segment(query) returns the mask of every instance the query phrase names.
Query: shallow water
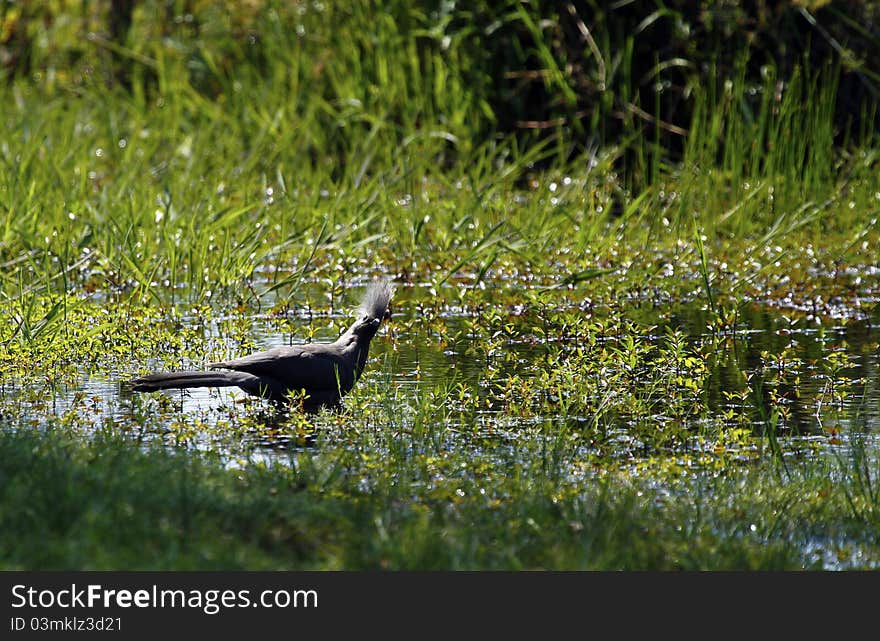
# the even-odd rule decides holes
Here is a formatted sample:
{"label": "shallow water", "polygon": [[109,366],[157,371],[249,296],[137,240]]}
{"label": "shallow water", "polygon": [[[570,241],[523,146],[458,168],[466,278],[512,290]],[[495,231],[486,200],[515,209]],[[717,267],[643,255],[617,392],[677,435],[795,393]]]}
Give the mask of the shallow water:
{"label": "shallow water", "polygon": [[[823,325],[803,317],[793,318],[766,304],[745,305],[712,360],[704,391],[713,415],[700,420],[717,419],[727,410],[762,404],[757,397],[731,399],[731,394],[742,390],[744,380],[766,379],[785,369],[774,388],[787,415],[779,434],[790,441],[812,437],[842,436],[852,431],[880,434],[880,356],[876,347],[880,337],[880,316]],[[374,339],[368,366],[360,385],[381,385],[400,403],[414,405],[422,393],[451,381],[472,391],[466,402],[487,401],[470,419],[476,424],[455,425],[456,415],[449,415],[445,438],[477,448],[480,437],[493,441],[496,446],[517,438],[527,424],[565,422],[576,428],[578,421],[589,422],[590,416],[542,414],[521,419],[501,413],[484,379],[487,367],[500,369],[500,378],[517,375],[525,379],[535,375],[533,363],[548,347],[534,340],[507,340],[489,355],[471,350],[477,339],[442,344],[432,336],[431,330],[409,322],[415,312],[404,300],[402,308]],[[79,422],[96,427],[114,424],[127,431],[139,432],[139,414],[157,412],[154,396],[133,394],[123,380],[106,377],[86,377],[54,387],[49,401],[19,406],[25,418],[34,425],[75,412]],[[284,429],[273,429],[273,423],[284,421],[271,406],[234,388],[161,392],[171,403],[162,406],[169,422],[223,427],[262,412],[268,429],[262,433],[241,435],[242,442],[256,449],[255,456],[273,456],[289,447],[310,446],[312,438],[291,437]],[[313,340],[333,340],[347,320],[344,312],[334,310],[319,317],[301,313],[291,318],[289,331],[277,332],[277,320],[260,315],[246,319],[253,342],[261,349],[298,343],[310,323],[320,328]],[[667,327],[682,331],[690,342],[706,339],[710,315],[700,304],[634,306],[632,320],[657,329],[639,340],[659,341]],[[471,312],[453,308],[440,312],[450,333],[466,335],[465,324]],[[846,391],[834,399],[835,382],[822,363],[843,353],[848,358],[835,377],[848,381]],[[639,456],[639,444],[623,424],[611,436],[626,456]],[[198,431],[188,434],[186,442],[197,447],[214,449],[226,447],[221,439]],[[757,406],[749,413],[755,434],[763,434],[766,418]],[[222,340],[219,325],[229,317],[217,317],[207,329],[213,339]],[[163,369],[162,362],[146,363],[148,368]],[[153,433],[142,437],[166,438],[169,434]],[[0,395],[22,391],[6,389]]]}
{"label": "shallow water", "polygon": [[[32,390],[34,379],[0,385],[0,414],[39,430],[58,424],[74,425],[85,432],[107,430],[124,433],[141,442],[217,452],[231,469],[258,463],[296,464],[296,458],[336,450],[367,454],[380,466],[386,461],[442,460],[437,471],[390,470],[426,496],[449,491],[451,478],[456,492],[478,492],[490,500],[506,501],[504,478],[514,470],[541,470],[533,462],[547,460],[556,484],[576,490],[589,486],[601,472],[612,468],[657,488],[657,499],[690,492],[717,474],[717,458],[747,471],[753,462],[767,456],[772,417],[784,413],[774,427],[784,465],[796,471],[800,460],[846,461],[857,442],[867,444],[870,457],[880,456],[880,310],[818,320],[758,302],[742,306],[734,322],[721,328],[712,325],[712,316],[700,302],[628,302],[622,316],[642,328],[632,337],[658,351],[673,329],[681,332],[687,345],[712,345],[705,361],[709,371],[700,382],[701,403],[709,410],[687,419],[684,431],[691,436],[672,445],[650,443],[650,431],[661,431],[677,420],[659,404],[656,414],[635,420],[613,417],[598,440],[592,414],[581,407],[557,412],[553,403],[535,406],[522,415],[513,414],[498,394],[505,381],[517,376],[524,386],[540,376],[540,360],[554,348],[567,355],[575,345],[562,333],[542,341],[527,332],[499,338],[487,352],[487,323],[474,330],[475,307],[444,307],[423,313],[413,301],[426,300],[427,293],[401,290],[395,298],[394,315],[373,341],[368,367],[347,404],[369,403],[370,413],[324,414],[299,422],[294,415],[232,388],[177,390],[150,395],[133,393],[126,383],[135,367],[122,372],[84,366],[82,375],[47,382],[41,390]],[[332,341],[348,323],[351,293],[312,313],[297,308],[289,315],[214,315],[209,321],[182,313],[172,321],[176,327],[197,327],[213,354],[240,355],[241,336],[228,328],[236,324],[257,350],[303,342],[309,328],[317,328],[312,340]],[[800,547],[805,563],[832,569],[880,566],[870,542],[819,538]],[[509,293],[488,307],[503,310],[504,322],[529,315],[520,295]],[[387,476],[373,474],[367,465],[351,469],[354,485],[364,492],[379,491]],[[726,428],[748,434],[732,443],[718,437]],[[137,371],[167,368],[158,358],[138,365]],[[601,346],[621,343],[621,336],[610,333],[599,338]],[[585,312],[576,301],[562,300],[577,313]],[[818,466],[831,475],[842,466]],[[451,392],[434,398],[436,390]]]}

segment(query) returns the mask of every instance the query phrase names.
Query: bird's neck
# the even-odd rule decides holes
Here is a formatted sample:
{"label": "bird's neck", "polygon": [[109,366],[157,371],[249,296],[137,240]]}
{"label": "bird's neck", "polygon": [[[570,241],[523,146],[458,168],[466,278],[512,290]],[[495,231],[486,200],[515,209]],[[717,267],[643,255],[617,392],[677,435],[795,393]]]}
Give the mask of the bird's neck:
{"label": "bird's neck", "polygon": [[368,351],[370,339],[366,338],[361,338],[350,329],[340,336],[336,342],[342,349],[343,354],[350,358],[354,359],[356,373],[358,377],[364,369],[368,355]]}

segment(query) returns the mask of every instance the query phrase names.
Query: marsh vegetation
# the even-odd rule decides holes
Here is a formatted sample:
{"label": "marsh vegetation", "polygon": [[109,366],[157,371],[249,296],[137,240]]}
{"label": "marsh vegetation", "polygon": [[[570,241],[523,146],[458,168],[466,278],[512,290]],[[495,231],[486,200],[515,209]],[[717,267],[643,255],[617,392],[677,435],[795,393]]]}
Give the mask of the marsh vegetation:
{"label": "marsh vegetation", "polygon": [[[878,249],[880,143],[876,136],[877,33],[830,9],[791,5],[789,18],[818,23],[817,42],[797,60],[738,37],[750,27],[763,36],[788,32],[782,9],[770,22],[742,23],[740,2],[711,18],[674,7],[637,17],[633,7],[603,11],[589,3],[500,3],[466,11],[446,2],[414,9],[406,3],[138,2],[127,26],[109,26],[116,3],[68,3],[0,11],[4,73],[0,97],[0,566],[19,569],[330,568],[624,568],[876,568],[880,563],[880,260]],[[133,395],[128,381],[153,370],[193,369],[265,348],[338,337],[365,285],[381,273],[396,280],[391,320],[373,340],[368,366],[341,409],[308,416],[224,389]],[[737,33],[737,51],[686,48],[682,24],[708,39],[710,23]],[[633,57],[660,26],[678,35],[650,61]]]}

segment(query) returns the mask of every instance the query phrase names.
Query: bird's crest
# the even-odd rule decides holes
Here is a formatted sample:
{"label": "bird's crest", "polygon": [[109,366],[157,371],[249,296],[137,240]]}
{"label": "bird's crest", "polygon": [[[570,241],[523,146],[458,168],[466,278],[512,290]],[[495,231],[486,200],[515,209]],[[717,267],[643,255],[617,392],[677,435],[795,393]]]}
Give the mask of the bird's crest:
{"label": "bird's crest", "polygon": [[368,286],[361,303],[358,309],[360,313],[370,318],[381,319],[386,315],[393,292],[393,289],[390,282],[386,277],[373,282]]}

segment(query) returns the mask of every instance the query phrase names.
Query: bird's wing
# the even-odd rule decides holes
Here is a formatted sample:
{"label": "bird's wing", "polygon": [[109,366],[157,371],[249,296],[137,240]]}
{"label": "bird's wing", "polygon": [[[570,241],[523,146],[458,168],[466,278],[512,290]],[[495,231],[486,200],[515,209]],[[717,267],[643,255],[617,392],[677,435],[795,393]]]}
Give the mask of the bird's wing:
{"label": "bird's wing", "polygon": [[347,380],[351,375],[351,368],[342,357],[327,345],[309,344],[300,346],[275,348],[237,359],[209,364],[208,367],[229,369],[274,378],[290,389],[337,389],[341,383],[344,387]]}

